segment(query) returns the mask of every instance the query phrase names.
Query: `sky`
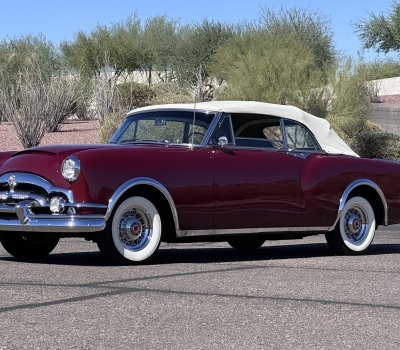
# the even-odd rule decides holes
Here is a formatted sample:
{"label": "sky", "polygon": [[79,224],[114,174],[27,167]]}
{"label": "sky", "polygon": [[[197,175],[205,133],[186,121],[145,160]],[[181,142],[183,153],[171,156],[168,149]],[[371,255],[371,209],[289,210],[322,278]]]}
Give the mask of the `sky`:
{"label": "sky", "polygon": [[[146,18],[162,15],[175,19],[179,19],[181,24],[196,22],[203,19],[214,20],[230,23],[237,23],[241,21],[257,21],[263,8],[278,10],[282,7],[291,8],[295,6],[312,10],[319,10],[320,14],[326,16],[330,19],[336,47],[343,54],[357,57],[358,52],[362,50],[361,44],[350,22],[369,17],[369,13],[377,14],[390,11],[392,0],[338,0],[334,1],[300,0],[295,1],[291,0],[244,0],[240,1],[228,0],[203,0],[199,1],[177,0],[108,0],[0,0],[0,40],[18,37],[29,34],[42,34],[49,40],[57,44],[64,40],[72,41],[77,31],[90,32],[97,24],[106,25],[124,20],[131,14],[136,12],[140,19],[144,22]],[[398,58],[396,54],[376,54],[373,50],[364,51],[362,56],[367,60],[389,57]]]}

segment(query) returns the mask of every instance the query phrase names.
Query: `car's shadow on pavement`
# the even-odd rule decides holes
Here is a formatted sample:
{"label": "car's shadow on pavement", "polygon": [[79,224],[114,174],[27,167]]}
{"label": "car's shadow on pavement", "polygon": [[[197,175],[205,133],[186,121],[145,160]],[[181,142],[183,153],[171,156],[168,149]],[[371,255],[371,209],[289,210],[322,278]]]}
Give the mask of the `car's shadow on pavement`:
{"label": "car's shadow on pavement", "polygon": [[[181,244],[176,247],[161,248],[153,259],[147,265],[163,265],[183,263],[194,264],[224,263],[278,260],[330,257],[334,256],[326,243],[308,243],[310,244],[264,246],[254,251],[241,252],[232,248],[218,247],[213,248],[208,246],[194,248]],[[0,257],[1,261],[14,261],[41,264],[56,265],[91,266],[113,266],[98,252],[78,252],[76,253],[59,253],[51,254],[45,258],[41,259],[32,259],[26,260],[16,259],[10,256]],[[388,244],[373,244],[370,249],[365,255],[375,255],[400,254],[400,244]]]}

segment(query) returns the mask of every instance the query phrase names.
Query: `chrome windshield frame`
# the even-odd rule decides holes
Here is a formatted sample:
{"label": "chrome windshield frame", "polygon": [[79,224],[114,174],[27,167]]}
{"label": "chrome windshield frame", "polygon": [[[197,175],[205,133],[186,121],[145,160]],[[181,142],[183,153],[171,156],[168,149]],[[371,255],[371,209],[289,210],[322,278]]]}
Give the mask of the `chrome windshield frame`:
{"label": "chrome windshield frame", "polygon": [[[166,142],[166,146],[175,145],[179,145],[199,147],[199,146],[203,147],[207,146],[208,142],[211,137],[223,114],[221,111],[218,111],[206,109],[174,108],[161,108],[157,109],[144,111],[133,112],[128,114],[126,118],[134,117],[137,114],[145,114],[159,112],[193,112],[194,116],[196,112],[204,114],[214,114],[214,116],[210,123],[204,136],[200,144],[196,144],[192,145],[189,143],[182,143]],[[109,142],[110,143],[119,144],[123,144],[116,142],[117,138],[119,138],[121,134],[120,128],[119,128],[112,137]]]}

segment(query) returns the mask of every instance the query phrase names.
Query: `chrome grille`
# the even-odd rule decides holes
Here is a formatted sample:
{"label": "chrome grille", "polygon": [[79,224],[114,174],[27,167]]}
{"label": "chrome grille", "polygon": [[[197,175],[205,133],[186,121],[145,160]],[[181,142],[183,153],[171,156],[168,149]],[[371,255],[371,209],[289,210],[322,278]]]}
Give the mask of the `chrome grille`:
{"label": "chrome grille", "polygon": [[18,203],[24,201],[30,201],[40,206],[47,206],[50,198],[49,192],[54,188],[48,181],[34,174],[20,173],[11,173],[0,176],[0,187],[3,191],[0,191],[0,205],[8,207],[10,206],[14,206]]}

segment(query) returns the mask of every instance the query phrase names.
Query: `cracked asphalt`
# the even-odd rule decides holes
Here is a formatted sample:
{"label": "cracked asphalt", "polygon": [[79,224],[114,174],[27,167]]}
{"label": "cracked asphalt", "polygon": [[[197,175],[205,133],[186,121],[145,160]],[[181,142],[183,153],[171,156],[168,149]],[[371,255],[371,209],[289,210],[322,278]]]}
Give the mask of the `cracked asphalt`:
{"label": "cracked asphalt", "polygon": [[110,266],[100,255],[95,244],[79,239],[63,239],[51,255],[44,259],[29,261],[17,261],[0,248],[0,349],[247,349],[400,349],[400,224],[378,230],[368,255],[339,257],[332,255],[322,235],[294,241],[267,241],[262,248],[250,253],[239,253],[224,243],[163,244],[153,262],[143,266]]}

